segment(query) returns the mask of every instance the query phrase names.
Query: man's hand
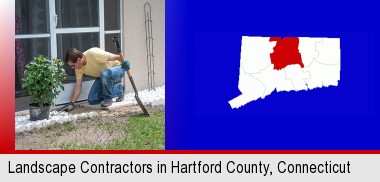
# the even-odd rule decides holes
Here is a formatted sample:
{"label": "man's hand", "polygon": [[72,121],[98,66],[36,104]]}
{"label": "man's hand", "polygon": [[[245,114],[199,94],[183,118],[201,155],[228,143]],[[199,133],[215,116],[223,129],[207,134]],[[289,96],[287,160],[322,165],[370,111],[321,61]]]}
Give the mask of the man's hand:
{"label": "man's hand", "polygon": [[58,110],[60,111],[71,111],[73,108],[74,107],[74,103],[72,102],[70,102],[66,104],[60,109]]}
{"label": "man's hand", "polygon": [[130,64],[128,60],[125,60],[125,61],[121,63],[121,67],[124,71],[128,71],[130,68]]}

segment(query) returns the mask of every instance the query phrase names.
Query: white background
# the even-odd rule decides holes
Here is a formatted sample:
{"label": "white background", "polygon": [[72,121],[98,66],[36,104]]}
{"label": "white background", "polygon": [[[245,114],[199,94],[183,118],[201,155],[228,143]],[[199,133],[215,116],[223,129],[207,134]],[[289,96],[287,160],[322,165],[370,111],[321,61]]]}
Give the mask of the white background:
{"label": "white background", "polygon": [[[37,181],[41,182],[46,181],[92,181],[173,181],[192,181],[196,180],[207,181],[291,181],[316,181],[320,182],[333,181],[380,181],[380,154],[299,154],[200,154],[101,154],[28,154],[16,154],[14,155],[0,155],[0,176],[7,181]],[[281,174],[277,172],[277,165],[279,161],[286,161],[286,163],[309,163],[323,164],[327,161],[332,161],[332,163],[340,163],[345,164],[350,160],[350,174]],[[152,164],[152,173],[138,174],[133,173],[121,174],[85,174],[80,171],[80,164],[85,160],[91,163],[112,163],[123,164],[133,162],[134,164],[139,163],[148,163]],[[15,171],[15,164],[33,164],[36,160],[41,164],[52,164],[56,163],[63,164],[76,164],[76,174],[67,173],[62,176],[58,174],[12,174],[8,173],[9,168],[8,161],[11,162],[10,169]],[[222,160],[222,174],[181,174],[171,173],[170,167],[171,161],[179,161],[182,163],[191,163],[201,161],[204,163],[216,163]],[[227,172],[226,165],[228,161],[232,161],[243,164],[263,163],[270,164],[270,170],[274,174],[270,176],[265,176],[259,173],[247,174],[231,174]],[[167,174],[157,174],[157,162],[167,164]]]}

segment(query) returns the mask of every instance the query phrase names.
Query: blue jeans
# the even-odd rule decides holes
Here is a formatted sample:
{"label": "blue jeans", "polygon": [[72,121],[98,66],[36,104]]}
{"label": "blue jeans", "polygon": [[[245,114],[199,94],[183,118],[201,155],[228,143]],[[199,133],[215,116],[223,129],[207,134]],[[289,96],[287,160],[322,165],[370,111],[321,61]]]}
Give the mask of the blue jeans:
{"label": "blue jeans", "polygon": [[88,103],[92,105],[101,103],[103,100],[107,99],[111,99],[117,97],[122,94],[123,94],[123,85],[120,83],[116,83],[121,81],[121,78],[123,78],[125,73],[121,66],[115,66],[105,70],[101,73],[100,77],[95,80],[92,86],[88,96]]}

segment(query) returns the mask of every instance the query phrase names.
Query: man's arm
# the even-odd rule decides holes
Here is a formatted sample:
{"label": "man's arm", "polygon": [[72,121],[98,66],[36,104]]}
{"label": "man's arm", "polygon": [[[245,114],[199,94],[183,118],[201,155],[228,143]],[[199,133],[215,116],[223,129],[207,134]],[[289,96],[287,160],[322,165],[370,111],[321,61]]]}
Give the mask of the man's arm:
{"label": "man's arm", "polygon": [[118,60],[119,62],[123,62],[124,61],[120,55],[116,55],[116,54],[109,53],[109,55],[107,61],[111,61]]}
{"label": "man's arm", "polygon": [[129,71],[130,69],[130,64],[128,60],[123,60],[122,56],[120,55],[118,55],[110,53],[108,57],[107,61],[119,60],[120,63],[121,61],[121,66],[125,71]]}
{"label": "man's arm", "polygon": [[75,103],[75,102],[78,98],[81,92],[82,84],[82,79],[76,79],[74,90],[71,98],[71,102]]}
{"label": "man's arm", "polygon": [[73,109],[74,108],[74,104],[75,102],[78,98],[80,94],[82,86],[82,79],[76,79],[76,81],[73,93],[71,98],[71,102],[68,103],[63,106],[58,110],[61,111],[69,111]]}

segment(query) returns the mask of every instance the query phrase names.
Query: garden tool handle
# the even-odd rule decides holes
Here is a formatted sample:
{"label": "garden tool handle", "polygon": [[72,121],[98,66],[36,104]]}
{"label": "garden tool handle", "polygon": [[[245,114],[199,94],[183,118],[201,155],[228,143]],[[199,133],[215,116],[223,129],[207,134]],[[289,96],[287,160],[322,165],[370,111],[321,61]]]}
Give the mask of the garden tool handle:
{"label": "garden tool handle", "polygon": [[[118,53],[121,57],[122,61],[126,60],[125,59],[120,47],[119,41],[118,41],[116,36],[114,37],[113,38],[113,42],[115,45],[117,49]],[[137,88],[136,87],[134,83],[134,82],[130,69],[126,71],[129,78],[132,86],[135,92],[136,97],[138,94]]]}
{"label": "garden tool handle", "polygon": [[[123,53],[122,53],[120,45],[118,40],[116,36],[113,37],[113,42],[115,46],[117,49],[118,54],[121,56],[122,62],[125,60]],[[129,69],[128,71],[126,71],[129,78],[131,79],[132,75]]]}
{"label": "garden tool handle", "polygon": [[[132,75],[130,71],[131,70],[128,70],[126,71],[129,78],[132,86],[134,90],[136,95],[138,95],[138,93],[135,85],[134,82]],[[124,57],[122,52],[119,52],[120,57],[121,55],[122,60],[124,60]]]}
{"label": "garden tool handle", "polygon": [[[149,116],[149,114],[145,107],[144,106],[142,102],[138,96],[138,92],[134,83],[131,72],[130,73],[129,64],[128,66],[128,70],[126,71],[129,78],[132,86],[135,92],[135,98],[138,104],[143,111],[145,115]],[[116,36],[113,37],[113,42],[116,47],[118,52],[121,57],[123,63],[125,61],[124,56],[121,50],[120,45],[118,41]]]}
{"label": "garden tool handle", "polygon": [[[123,53],[120,51],[119,54],[120,55],[122,60],[124,61],[125,60],[124,57]],[[129,69],[128,71],[126,71],[129,78],[133,76],[132,75]]]}

